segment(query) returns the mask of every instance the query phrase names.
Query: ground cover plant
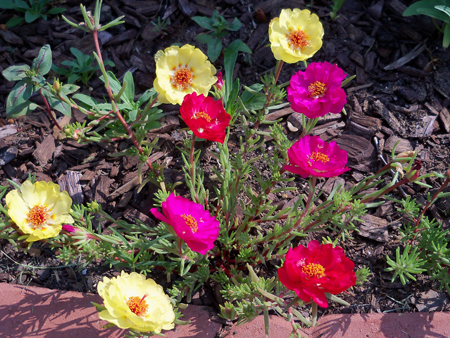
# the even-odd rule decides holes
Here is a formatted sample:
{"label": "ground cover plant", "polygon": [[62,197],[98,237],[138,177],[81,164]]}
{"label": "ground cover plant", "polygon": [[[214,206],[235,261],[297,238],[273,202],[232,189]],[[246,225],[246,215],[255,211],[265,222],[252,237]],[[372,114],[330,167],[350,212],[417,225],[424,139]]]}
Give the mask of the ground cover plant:
{"label": "ground cover plant", "polygon": [[[369,277],[367,268],[356,270],[342,248],[369,209],[378,207],[385,203],[382,197],[403,205],[404,211],[415,222],[405,231],[404,240],[419,244],[420,252],[409,245],[386,265],[404,283],[418,273],[427,272],[444,288],[448,288],[448,235],[439,223],[425,218],[424,213],[440,198],[449,197],[444,191],[449,182],[449,171],[432,172],[419,176],[422,164],[415,151],[397,152],[394,146],[387,164],[349,188],[337,183],[325,197],[318,185],[320,178],[336,177],[349,171],[347,153],[335,142],[328,142],[310,134],[322,116],[341,113],[347,100],[343,87],[349,82],[341,68],[326,61],[310,62],[310,58],[321,49],[324,30],[317,16],[306,9],[284,10],[269,23],[268,32],[271,50],[277,62],[274,72],[265,74],[257,83],[245,84],[232,76],[239,51],[246,51],[240,41],[230,44],[224,54],[224,75],[218,73],[201,50],[191,45],[170,46],[156,53],[154,89],[148,89],[136,100],[133,76],[129,71],[120,79],[105,69],[98,33],[120,23],[121,18],[100,26],[100,5],[92,13],[80,7],[86,23],[80,25],[65,18],[68,24],[92,34],[96,48],[95,55],[108,96],[99,100],[78,91],[79,87],[46,77],[53,61],[50,46],[43,46],[31,67],[15,66],[2,72],[10,81],[19,81],[8,96],[6,110],[11,117],[27,114],[39,107],[29,100],[33,92],[39,92],[45,104],[46,114],[56,122],[50,107],[63,113],[75,109],[87,115],[87,121],[65,126],[65,134],[80,143],[132,141],[112,156],[137,156],[139,191],[152,184],[158,187],[150,213],[161,222],[156,226],[115,219],[96,202],[74,205],[58,185],[37,181],[32,177],[21,186],[10,180],[13,190],[2,189],[5,197],[3,237],[30,250],[36,241],[43,241],[59,251],[59,259],[68,264],[81,258],[86,265],[96,259],[105,259],[108,264],[122,271],[121,275],[98,282],[98,292],[104,299],[104,305],[98,305],[100,317],[135,333],[158,334],[181,322],[176,308],[190,302],[193,293],[206,283],[217,282],[224,300],[220,305],[222,317],[243,323],[262,313],[267,320],[270,312],[277,312],[293,323],[293,335],[300,335],[298,320],[307,325],[316,325],[319,307],[327,308],[330,300],[350,306],[337,295]],[[179,113],[191,132],[180,144],[185,183],[166,180],[164,163],[154,163],[151,158],[159,148],[157,138],[150,142],[146,137],[147,132],[160,127],[161,103],[180,105]],[[436,176],[443,182],[420,212],[414,203],[392,198],[391,193],[402,185],[416,183],[426,188],[433,188],[422,180]],[[289,105],[301,119],[299,140],[290,141],[277,121],[266,120],[267,114]],[[272,203],[271,194],[285,194],[298,190],[291,184],[297,177],[309,180],[304,196],[285,208]],[[216,142],[217,152],[211,154],[214,165],[209,174],[214,184],[207,187],[199,148],[206,141]],[[168,290],[170,297],[151,279],[144,276],[158,269],[164,271],[168,280],[177,277]],[[304,62],[286,84],[278,84],[284,63],[297,65]],[[300,245],[298,239],[328,228],[335,239],[312,240]],[[228,146],[231,128],[240,128],[236,151],[231,152]],[[309,320],[299,311],[299,307],[310,305],[312,314]],[[111,222],[117,225],[104,234],[103,222]],[[254,164],[262,160],[268,168],[264,174]],[[176,192],[184,183],[188,190],[181,196]],[[250,186],[246,183],[253,176],[258,185]],[[152,296],[161,308],[152,308]],[[274,139],[269,150],[265,138]],[[268,261],[273,268],[264,269]],[[117,297],[118,289],[124,297]]]}

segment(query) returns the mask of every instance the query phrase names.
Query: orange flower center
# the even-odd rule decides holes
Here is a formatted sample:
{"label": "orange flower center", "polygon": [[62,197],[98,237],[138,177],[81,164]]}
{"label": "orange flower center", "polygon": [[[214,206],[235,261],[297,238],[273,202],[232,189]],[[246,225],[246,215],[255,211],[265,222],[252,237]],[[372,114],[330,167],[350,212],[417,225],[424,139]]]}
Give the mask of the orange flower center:
{"label": "orange flower center", "polygon": [[324,154],[320,152],[317,151],[312,153],[307,157],[310,167],[312,165],[310,162],[311,160],[316,162],[317,161],[321,161],[319,162],[325,163],[329,161],[330,160],[328,156],[329,155]]}
{"label": "orange flower center", "polygon": [[42,205],[37,205],[33,207],[32,207],[28,213],[27,215],[27,219],[26,219],[29,225],[35,230],[41,227],[51,218],[50,211],[46,206]]}
{"label": "orange flower center", "polygon": [[319,81],[314,81],[316,82],[312,83],[308,86],[308,90],[310,93],[310,97],[314,98],[318,98],[323,96],[326,90],[326,85],[323,83]]}
{"label": "orange flower center", "polygon": [[314,263],[310,263],[306,265],[303,265],[302,268],[302,272],[308,275],[309,275],[310,278],[315,278],[313,277],[320,278],[325,276],[325,270],[323,266],[319,264]]}
{"label": "orange flower center", "polygon": [[304,31],[300,30],[291,30],[286,36],[290,47],[295,50],[300,50],[300,51],[305,47],[309,45],[309,40],[307,35]]}
{"label": "orange flower center", "polygon": [[196,219],[190,215],[189,215],[184,214],[180,216],[185,220],[185,221],[188,226],[189,226],[193,233],[196,233],[198,230],[198,225]]}
{"label": "orange flower center", "polygon": [[145,295],[141,298],[135,296],[129,297],[126,303],[130,310],[138,316],[144,316],[147,311],[149,307],[149,306],[145,300],[146,295]]}
{"label": "orange flower center", "polygon": [[198,112],[196,112],[193,116],[194,119],[203,118],[206,120],[207,120],[208,123],[211,122],[211,117],[206,113],[202,111]]}
{"label": "orange flower center", "polygon": [[192,69],[189,68],[185,66],[184,66],[177,69],[175,70],[175,74],[171,76],[170,77],[170,83],[171,81],[173,87],[179,90],[183,91],[187,89],[192,85],[194,77],[192,73]]}

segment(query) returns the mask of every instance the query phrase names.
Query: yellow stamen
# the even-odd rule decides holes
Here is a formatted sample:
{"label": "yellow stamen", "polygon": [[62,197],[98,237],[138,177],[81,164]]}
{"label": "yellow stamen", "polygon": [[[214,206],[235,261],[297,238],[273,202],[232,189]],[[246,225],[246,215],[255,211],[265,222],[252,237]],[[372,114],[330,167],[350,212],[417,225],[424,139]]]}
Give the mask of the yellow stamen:
{"label": "yellow stamen", "polygon": [[194,76],[193,75],[191,69],[185,66],[183,67],[178,68],[180,69],[175,70],[175,74],[172,76],[170,76],[170,81],[175,89],[183,91],[187,89],[192,86]]}
{"label": "yellow stamen", "polygon": [[193,116],[194,119],[202,118],[206,119],[208,123],[211,122],[211,117],[206,113],[202,111],[198,112],[196,112]]}
{"label": "yellow stamen", "polygon": [[323,163],[325,163],[329,161],[330,160],[328,156],[329,155],[324,154],[320,152],[316,151],[307,156],[307,159],[310,167],[313,164],[309,161],[315,161],[313,162],[319,161]]}
{"label": "yellow stamen", "polygon": [[310,278],[315,278],[313,277],[320,278],[325,276],[325,270],[323,266],[319,264],[314,263],[310,263],[306,265],[303,265],[302,268],[302,272],[309,275]]}
{"label": "yellow stamen", "polygon": [[308,86],[308,90],[310,93],[310,97],[314,98],[318,98],[323,96],[326,90],[326,85],[323,83],[319,81],[314,81],[316,82],[312,83]]}
{"label": "yellow stamen", "polygon": [[307,35],[304,31],[300,30],[290,30],[288,35],[287,33],[286,35],[288,42],[289,46],[294,50],[300,50],[300,51],[304,48],[309,45],[309,40]]}
{"label": "yellow stamen", "polygon": [[185,220],[185,221],[188,226],[189,226],[193,233],[195,233],[198,231],[198,227],[196,219],[190,215],[189,215],[184,214],[180,216]]}
{"label": "yellow stamen", "polygon": [[145,295],[141,298],[135,296],[129,297],[126,303],[130,310],[138,316],[144,316],[148,310],[149,306],[144,299],[145,299],[146,295]]}
{"label": "yellow stamen", "polygon": [[32,207],[28,213],[27,216],[27,221],[31,228],[35,229],[40,228],[51,218],[50,211],[46,206],[42,205],[37,205],[33,207]]}

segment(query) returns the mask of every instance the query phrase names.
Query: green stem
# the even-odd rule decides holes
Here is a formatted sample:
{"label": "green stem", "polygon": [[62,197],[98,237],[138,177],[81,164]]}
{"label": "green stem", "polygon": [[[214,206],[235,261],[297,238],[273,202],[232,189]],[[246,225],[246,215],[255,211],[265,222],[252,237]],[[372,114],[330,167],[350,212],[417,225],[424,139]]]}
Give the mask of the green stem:
{"label": "green stem", "polygon": [[316,325],[318,313],[318,305],[314,302],[312,302],[312,326],[314,327]]}
{"label": "green stem", "polygon": [[194,159],[195,141],[196,137],[195,134],[192,134],[192,142],[190,152],[190,175],[192,187],[192,191],[195,193],[194,196],[197,204],[198,202],[199,204],[199,198],[197,192],[195,188],[195,174]]}

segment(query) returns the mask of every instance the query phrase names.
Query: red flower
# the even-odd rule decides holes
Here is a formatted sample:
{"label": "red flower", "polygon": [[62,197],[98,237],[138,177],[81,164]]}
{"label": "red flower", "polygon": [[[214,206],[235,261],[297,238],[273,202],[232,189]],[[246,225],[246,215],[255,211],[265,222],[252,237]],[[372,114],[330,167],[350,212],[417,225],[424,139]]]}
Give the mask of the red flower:
{"label": "red flower", "polygon": [[217,78],[217,83],[216,81],[215,85],[218,90],[221,90],[224,84],[222,73],[220,71],[216,74]]}
{"label": "red flower", "polygon": [[223,143],[226,135],[225,131],[229,124],[231,117],[225,110],[223,107],[222,100],[216,101],[210,97],[206,97],[202,94],[198,95],[194,92],[185,96],[180,111],[182,118],[196,136],[211,141],[215,141]]}
{"label": "red flower", "polygon": [[162,205],[163,215],[155,207],[150,210],[155,217],[171,226],[178,237],[185,241],[191,250],[205,255],[207,251],[214,247],[214,242],[219,235],[220,225],[219,221],[204,209],[203,205],[195,203],[187,199],[180,196],[176,196],[172,193]]}
{"label": "red flower", "polygon": [[308,248],[301,246],[295,248],[291,248],[286,255],[286,259],[282,267],[278,269],[278,276],[281,283],[289,289],[295,291],[299,298],[306,302],[311,300],[320,306],[326,308],[328,307],[327,299],[325,293],[338,294],[346,290],[356,284],[356,275],[354,271],[354,263],[344,255],[343,249],[339,247],[333,248],[332,244],[321,245],[318,241],[314,240],[308,243]]}
{"label": "red flower", "polygon": [[347,161],[347,153],[345,150],[341,150],[335,141],[328,143],[324,141],[317,136],[306,135],[293,144],[291,148],[288,151],[289,162],[293,165],[285,165],[283,169],[302,176],[304,179],[310,176],[321,177],[335,177],[351,169],[346,167]]}
{"label": "red flower", "polygon": [[291,104],[292,109],[298,113],[302,113],[307,117],[312,119],[326,115],[330,112],[336,114],[341,112],[346,102],[346,95],[344,91],[341,87],[342,83],[346,76],[343,71],[336,65],[332,65],[328,62],[318,63],[315,62],[308,65],[304,72],[300,71],[293,75],[290,81],[290,85],[287,89],[288,95],[288,100]]}

